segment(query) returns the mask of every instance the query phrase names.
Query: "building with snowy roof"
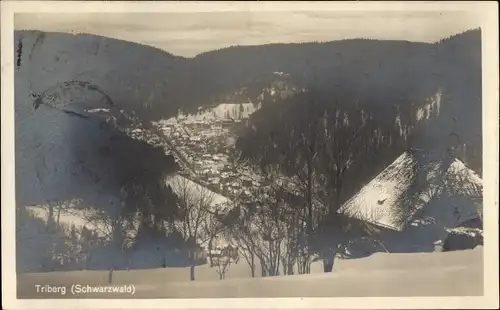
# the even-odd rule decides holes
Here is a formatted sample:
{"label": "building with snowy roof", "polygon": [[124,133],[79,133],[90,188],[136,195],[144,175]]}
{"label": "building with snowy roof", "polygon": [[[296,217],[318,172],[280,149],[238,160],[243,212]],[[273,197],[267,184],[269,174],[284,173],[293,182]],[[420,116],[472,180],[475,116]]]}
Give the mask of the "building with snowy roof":
{"label": "building with snowy roof", "polygon": [[[482,179],[474,172],[465,166],[462,161],[442,153],[417,150],[407,150],[356,194],[344,203],[339,211],[353,218],[368,222],[380,228],[380,232],[377,237],[384,245],[384,251],[393,252],[425,252],[434,251],[435,244],[444,242],[450,229],[472,223],[482,222]],[[381,250],[353,244],[351,248],[351,253],[357,248],[358,252],[368,252]]]}

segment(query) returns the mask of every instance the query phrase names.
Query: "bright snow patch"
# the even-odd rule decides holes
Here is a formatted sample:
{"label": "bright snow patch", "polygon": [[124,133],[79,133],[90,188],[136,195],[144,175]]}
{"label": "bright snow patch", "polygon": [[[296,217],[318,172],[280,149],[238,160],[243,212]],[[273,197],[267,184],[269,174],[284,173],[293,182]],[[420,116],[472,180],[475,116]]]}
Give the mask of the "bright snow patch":
{"label": "bright snow patch", "polygon": [[177,122],[188,123],[200,123],[212,121],[217,120],[239,120],[249,118],[251,114],[255,112],[257,109],[253,103],[244,103],[236,104],[226,103],[222,103],[213,108],[204,110],[200,110],[197,114],[185,114],[181,113],[176,117],[171,118],[164,121],[164,125],[179,123]]}
{"label": "bright snow patch", "polygon": [[[268,297],[385,297],[434,296],[478,296],[483,294],[483,251],[481,247],[472,250],[440,253],[396,254],[377,254],[367,258],[354,260],[340,260],[336,262],[333,273],[322,273],[321,262],[313,263],[310,275],[281,276],[262,278],[249,278],[248,266],[243,262],[231,265],[226,275],[226,280],[219,281],[215,269],[206,265],[195,268],[196,281],[189,281],[189,268],[165,268],[146,270],[114,271],[112,284],[134,284],[137,292],[132,298],[201,298]],[[21,297],[35,297],[33,288],[36,283],[59,284],[71,283],[92,284],[106,284],[108,280],[108,271],[76,271],[33,274],[25,274],[18,277],[18,291]],[[96,297],[88,294],[88,298]]]}

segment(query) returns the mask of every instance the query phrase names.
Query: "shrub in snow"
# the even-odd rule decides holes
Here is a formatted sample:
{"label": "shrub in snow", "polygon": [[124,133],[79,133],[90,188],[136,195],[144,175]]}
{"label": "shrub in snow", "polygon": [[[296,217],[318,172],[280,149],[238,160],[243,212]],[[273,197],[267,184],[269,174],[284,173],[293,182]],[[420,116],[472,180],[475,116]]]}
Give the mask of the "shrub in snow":
{"label": "shrub in snow", "polygon": [[478,246],[483,245],[483,231],[479,229],[460,227],[454,229],[449,232],[449,234],[445,240],[443,246],[443,251],[453,251],[460,250],[473,249]]}

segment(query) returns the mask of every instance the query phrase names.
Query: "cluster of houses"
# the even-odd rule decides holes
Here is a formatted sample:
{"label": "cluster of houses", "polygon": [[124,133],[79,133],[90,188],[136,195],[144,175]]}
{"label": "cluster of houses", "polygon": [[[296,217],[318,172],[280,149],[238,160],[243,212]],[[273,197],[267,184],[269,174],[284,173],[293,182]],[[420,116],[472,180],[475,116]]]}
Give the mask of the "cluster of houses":
{"label": "cluster of houses", "polygon": [[210,122],[206,121],[202,123],[192,122],[187,123],[179,122],[163,125],[163,130],[172,140],[178,150],[182,152],[192,165],[196,167],[199,181],[212,190],[223,195],[230,197],[236,197],[249,198],[251,188],[259,185],[258,176],[255,176],[252,171],[240,167],[236,167],[230,162],[229,155],[226,154],[227,146],[226,141],[231,135],[230,130],[224,128],[222,123],[217,121]]}

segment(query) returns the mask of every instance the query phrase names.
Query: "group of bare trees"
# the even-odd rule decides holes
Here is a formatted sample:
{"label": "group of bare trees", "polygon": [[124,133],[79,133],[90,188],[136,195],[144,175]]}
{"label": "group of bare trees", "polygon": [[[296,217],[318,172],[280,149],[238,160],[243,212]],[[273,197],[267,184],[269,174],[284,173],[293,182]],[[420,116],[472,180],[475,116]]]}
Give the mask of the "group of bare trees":
{"label": "group of bare trees", "polygon": [[188,248],[188,252],[190,263],[190,279],[195,281],[195,272],[197,248],[198,244],[211,236],[205,233],[212,230],[208,228],[212,224],[210,220],[211,211],[214,201],[213,193],[204,187],[198,186],[188,179],[181,177],[177,177],[170,182],[173,189],[176,192],[179,210],[179,213],[176,220],[176,228],[181,234]]}
{"label": "group of bare trees", "polygon": [[207,188],[193,181],[181,176],[174,176],[167,181],[176,194],[177,198],[178,213],[174,221],[174,229],[179,232],[188,248],[190,271],[190,279],[195,281],[195,268],[200,259],[209,259],[211,267],[215,267],[220,279],[223,280],[232,263],[238,262],[239,258],[237,251],[225,237],[228,237],[227,233],[228,227],[226,220],[228,207],[232,207],[227,200],[216,197],[216,194]]}
{"label": "group of bare trees", "polygon": [[262,276],[274,276],[280,274],[280,267],[286,255],[286,248],[287,242],[292,241],[287,238],[287,221],[291,220],[289,214],[286,202],[279,194],[279,190],[275,188],[272,186],[262,186],[255,189],[254,197],[257,198],[255,202],[247,205],[247,213],[244,225],[248,227],[248,236],[243,236],[243,240],[251,241],[250,249],[247,244],[247,250],[253,251],[253,255],[258,258],[261,268]]}
{"label": "group of bare trees", "polygon": [[[405,141],[394,121],[397,115],[396,109],[385,111],[393,113],[392,121],[386,119],[392,116],[366,104],[362,105],[352,96],[337,97],[338,103],[332,103],[328,96],[311,92],[302,92],[286,100],[265,107],[252,117],[253,127],[237,141],[237,146],[242,152],[242,157],[250,160],[260,168],[260,172],[273,184],[265,194],[256,193],[258,203],[249,210],[246,222],[253,225],[239,225],[240,244],[247,249],[253,249],[253,256],[258,258],[269,276],[277,274],[281,264],[284,274],[293,274],[293,266],[297,266],[298,273],[309,273],[312,260],[319,256],[323,258],[325,272],[332,271],[334,256],[354,239],[370,234],[363,221],[356,220],[343,213],[341,206],[344,201],[403,150]],[[260,244],[253,244],[259,239]]]}
{"label": "group of bare trees", "polygon": [[294,264],[299,263],[299,273],[309,272],[309,265],[308,261],[311,252],[300,251],[299,242],[305,243],[302,237],[304,228],[299,227],[300,215],[291,203],[292,195],[271,181],[253,190],[254,203],[246,203],[235,201],[220,202],[210,190],[183,177],[175,176],[168,181],[177,195],[179,208],[175,223],[175,228],[183,237],[186,244],[189,248],[190,266],[190,279],[195,280],[196,251],[200,244],[204,246],[211,266],[219,275],[220,280],[224,279],[231,265],[240,261],[240,257],[246,262],[250,269],[252,277],[255,277],[259,265],[261,276],[275,276],[281,274],[294,274]]}

